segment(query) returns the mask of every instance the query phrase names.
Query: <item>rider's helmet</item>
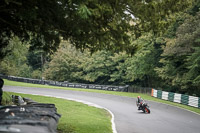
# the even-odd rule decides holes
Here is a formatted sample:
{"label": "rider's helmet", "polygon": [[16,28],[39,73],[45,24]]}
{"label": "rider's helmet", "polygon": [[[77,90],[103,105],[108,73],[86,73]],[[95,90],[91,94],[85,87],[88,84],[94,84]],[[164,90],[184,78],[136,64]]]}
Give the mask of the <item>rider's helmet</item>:
{"label": "rider's helmet", "polygon": [[140,103],[141,99],[141,97],[139,96],[137,96],[137,102]]}

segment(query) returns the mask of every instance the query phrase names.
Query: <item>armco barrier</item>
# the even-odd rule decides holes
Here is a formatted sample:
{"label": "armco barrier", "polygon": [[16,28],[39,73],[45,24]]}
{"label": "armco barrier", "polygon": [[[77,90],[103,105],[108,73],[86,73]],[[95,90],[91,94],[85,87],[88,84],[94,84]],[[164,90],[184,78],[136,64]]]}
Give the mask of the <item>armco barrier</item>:
{"label": "armco barrier", "polygon": [[174,93],[170,92],[168,94],[168,100],[173,102],[174,100]]}
{"label": "armco barrier", "polygon": [[38,84],[49,85],[58,86],[67,87],[89,89],[107,90],[111,91],[115,91],[128,92],[128,86],[118,86],[102,85],[86,84],[73,83],[65,82],[52,81],[46,80],[42,80],[27,78],[12,76],[7,76],[0,74],[0,78],[2,78],[14,81],[29,83]]}
{"label": "armco barrier", "polygon": [[157,97],[161,99],[162,99],[162,91],[161,90],[157,90]]}
{"label": "armco barrier", "polygon": [[188,95],[182,94],[181,95],[181,103],[185,105],[188,105],[189,97]]}
{"label": "armco barrier", "polygon": [[174,102],[181,103],[181,94],[175,93],[174,98]]}
{"label": "armco barrier", "polygon": [[198,104],[198,108],[200,108],[200,99],[199,97]]}
{"label": "armco barrier", "polygon": [[168,100],[168,92],[163,91],[162,94],[162,99],[167,100]]}
{"label": "armco barrier", "polygon": [[199,102],[199,98],[198,97],[190,96],[189,97],[188,105],[196,107],[198,107]]}
{"label": "armco barrier", "polygon": [[175,93],[162,91],[160,90],[152,89],[152,91],[151,96],[166,100],[173,102],[179,103],[190,106],[200,108],[200,97],[190,96],[188,95]]}

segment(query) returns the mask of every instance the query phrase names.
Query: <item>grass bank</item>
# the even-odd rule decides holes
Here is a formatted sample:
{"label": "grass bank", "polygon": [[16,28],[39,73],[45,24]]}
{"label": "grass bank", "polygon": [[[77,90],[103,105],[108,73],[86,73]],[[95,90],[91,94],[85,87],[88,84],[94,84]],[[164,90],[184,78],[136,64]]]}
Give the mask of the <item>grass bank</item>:
{"label": "grass bank", "polygon": [[108,94],[115,95],[131,97],[137,98],[136,97],[139,95],[146,100],[150,100],[153,101],[167,104],[179,107],[185,109],[195,112],[200,114],[200,109],[198,108],[188,106],[181,104],[168,101],[164,100],[149,96],[149,95],[137,93],[120,92],[110,91],[101,90],[87,89],[72,88],[62,87],[53,86],[43,85],[34,84],[18,82],[6,80],[4,80],[5,84],[5,85],[18,86],[31,87],[44,88],[61,89],[67,90],[82,91],[92,92]]}
{"label": "grass bank", "polygon": [[106,110],[93,107],[80,103],[72,101],[65,100],[57,98],[48,97],[31,95],[25,94],[14,93],[8,92],[4,92],[3,98],[4,104],[7,103],[5,104],[11,103],[10,100],[9,96],[12,95],[19,95],[23,97],[27,97],[30,98],[35,101],[42,103],[51,103],[55,104],[57,109],[58,113],[62,115],[62,116],[59,121],[58,128],[58,133],[112,133],[111,123],[110,121],[111,117],[109,113]]}

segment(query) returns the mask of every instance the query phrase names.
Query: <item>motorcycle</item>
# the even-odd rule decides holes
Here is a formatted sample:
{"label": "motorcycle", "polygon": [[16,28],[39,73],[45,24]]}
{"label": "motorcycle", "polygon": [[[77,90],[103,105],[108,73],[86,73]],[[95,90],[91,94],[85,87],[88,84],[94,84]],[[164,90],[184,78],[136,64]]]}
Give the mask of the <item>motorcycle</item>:
{"label": "motorcycle", "polygon": [[141,110],[145,113],[150,113],[150,108],[147,103],[145,103],[144,101],[138,104],[137,105],[139,109],[140,110]]}

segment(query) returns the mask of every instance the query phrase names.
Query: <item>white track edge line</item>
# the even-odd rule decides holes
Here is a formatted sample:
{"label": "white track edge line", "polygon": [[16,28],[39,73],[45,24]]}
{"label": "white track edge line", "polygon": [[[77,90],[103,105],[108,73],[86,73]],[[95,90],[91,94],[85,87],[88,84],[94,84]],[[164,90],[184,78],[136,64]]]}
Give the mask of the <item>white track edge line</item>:
{"label": "white track edge line", "polygon": [[[64,99],[72,101],[80,102],[81,103],[91,106],[102,109],[104,109],[110,113],[112,117],[111,120],[112,125],[112,129],[113,133],[117,133],[116,126],[114,120],[114,115],[110,110],[106,108],[93,103],[81,100],[70,98],[61,97],[48,95],[34,94],[29,94],[32,95],[43,96],[52,97]],[[26,94],[28,94],[23,92],[18,92],[16,93]]]}

